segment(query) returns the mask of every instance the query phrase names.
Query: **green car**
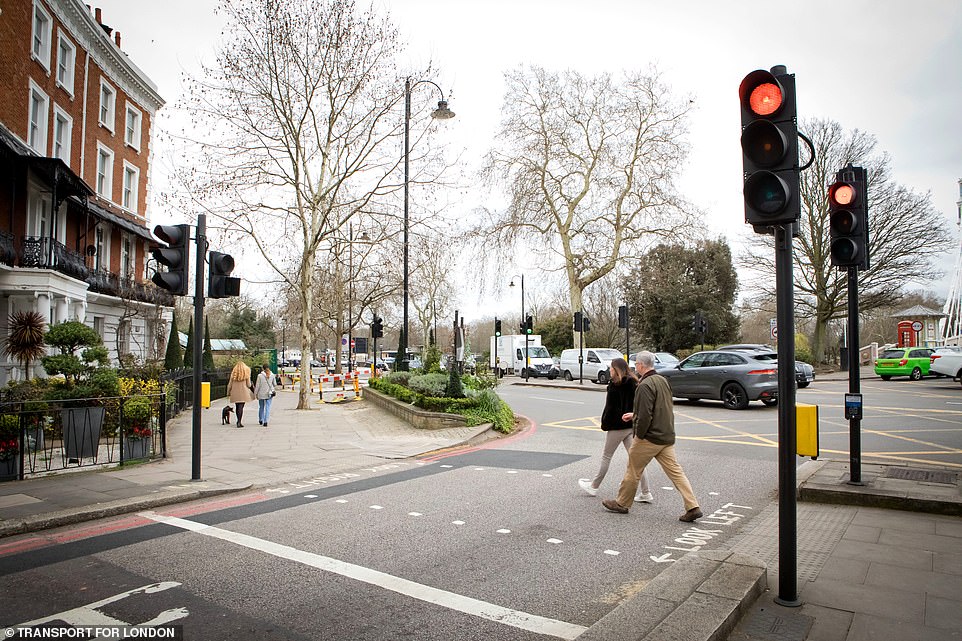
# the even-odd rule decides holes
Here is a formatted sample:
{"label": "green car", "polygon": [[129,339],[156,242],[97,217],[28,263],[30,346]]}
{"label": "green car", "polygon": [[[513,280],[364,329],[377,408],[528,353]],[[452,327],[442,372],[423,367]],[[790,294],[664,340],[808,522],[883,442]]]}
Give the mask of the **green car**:
{"label": "green car", "polygon": [[896,348],[888,349],[881,353],[875,362],[875,372],[884,380],[888,380],[895,376],[908,376],[912,380],[919,380],[924,376],[929,374],[930,358],[935,349],[915,347],[913,348]]}

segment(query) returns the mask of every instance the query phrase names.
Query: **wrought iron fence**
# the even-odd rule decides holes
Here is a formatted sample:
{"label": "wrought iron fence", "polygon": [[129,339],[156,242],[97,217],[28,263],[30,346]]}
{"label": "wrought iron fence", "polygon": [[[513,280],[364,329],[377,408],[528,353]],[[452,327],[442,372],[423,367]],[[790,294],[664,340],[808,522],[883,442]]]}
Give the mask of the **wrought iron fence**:
{"label": "wrought iron fence", "polygon": [[164,394],[157,394],[60,401],[27,401],[0,403],[0,480],[11,480],[66,471],[76,468],[120,464],[131,461],[166,456],[166,431],[167,407]]}

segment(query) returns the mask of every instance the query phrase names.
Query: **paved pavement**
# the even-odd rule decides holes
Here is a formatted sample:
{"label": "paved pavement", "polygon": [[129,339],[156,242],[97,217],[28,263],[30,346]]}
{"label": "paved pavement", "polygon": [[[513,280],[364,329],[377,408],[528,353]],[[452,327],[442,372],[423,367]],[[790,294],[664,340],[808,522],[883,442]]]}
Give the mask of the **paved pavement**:
{"label": "paved pavement", "polygon": [[[670,641],[807,640],[811,641],[962,640],[962,478],[957,468],[862,464],[862,486],[848,484],[848,461],[819,460],[806,463],[799,468],[797,593],[801,607],[784,607],[773,602],[778,590],[777,504],[771,504],[722,549],[690,553],[590,628],[579,639]],[[206,495],[264,487],[367,467],[489,437],[481,427],[420,431],[362,401],[323,406],[309,412],[295,412],[295,393],[281,390],[275,402],[269,428],[257,427],[256,412],[249,413],[245,429],[220,426],[221,400],[203,414],[202,481],[191,481],[190,413],[183,413],[169,423],[169,459],[124,468],[73,474],[0,484],[0,537],[198,498]],[[820,380],[846,380],[846,372],[818,376]],[[565,385],[533,379],[530,384]],[[870,368],[862,368],[862,378],[873,376]],[[583,389],[604,387],[586,382]]]}

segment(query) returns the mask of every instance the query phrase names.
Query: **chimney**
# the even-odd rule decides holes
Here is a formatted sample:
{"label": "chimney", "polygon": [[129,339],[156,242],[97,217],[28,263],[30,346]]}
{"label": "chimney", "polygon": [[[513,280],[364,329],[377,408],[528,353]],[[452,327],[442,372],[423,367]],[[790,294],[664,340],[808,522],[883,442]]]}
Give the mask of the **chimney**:
{"label": "chimney", "polygon": [[98,24],[102,24],[102,11],[99,7],[95,9],[95,19]]}
{"label": "chimney", "polygon": [[122,48],[121,47],[121,34],[118,30],[114,32],[115,43],[118,49]]}

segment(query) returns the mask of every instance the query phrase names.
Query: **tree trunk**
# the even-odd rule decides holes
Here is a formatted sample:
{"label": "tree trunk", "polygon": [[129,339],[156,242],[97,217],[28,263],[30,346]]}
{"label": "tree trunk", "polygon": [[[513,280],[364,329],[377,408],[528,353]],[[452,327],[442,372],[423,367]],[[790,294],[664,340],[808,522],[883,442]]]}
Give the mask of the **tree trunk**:
{"label": "tree trunk", "polygon": [[302,260],[300,277],[301,317],[301,360],[300,364],[301,376],[301,382],[299,391],[298,402],[296,409],[310,409],[311,367],[311,355],[312,339],[310,319],[310,312],[314,298],[314,286],[312,268],[313,260],[308,256],[304,256]]}

